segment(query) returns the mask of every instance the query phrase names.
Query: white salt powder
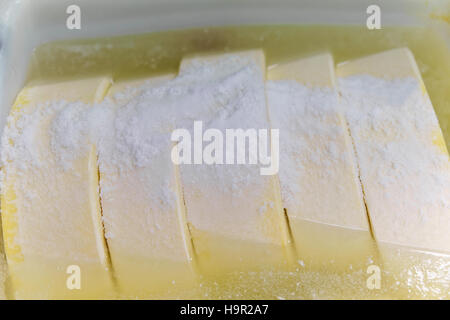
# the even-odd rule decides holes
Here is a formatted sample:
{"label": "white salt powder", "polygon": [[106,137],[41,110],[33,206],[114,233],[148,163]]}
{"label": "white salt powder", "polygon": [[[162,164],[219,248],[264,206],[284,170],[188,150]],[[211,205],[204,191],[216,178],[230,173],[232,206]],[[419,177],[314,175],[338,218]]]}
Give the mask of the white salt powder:
{"label": "white salt powder", "polygon": [[[93,140],[91,130],[98,130],[98,125],[105,116],[105,111],[95,117],[90,116],[94,113],[91,105],[80,102],[53,101],[34,105],[27,105],[25,110],[17,119],[10,116],[2,138],[2,162],[14,162],[16,170],[26,170],[32,167],[52,167],[57,165],[67,170],[72,168],[72,162],[88,151],[89,142]],[[99,136],[95,133],[94,137]]]}

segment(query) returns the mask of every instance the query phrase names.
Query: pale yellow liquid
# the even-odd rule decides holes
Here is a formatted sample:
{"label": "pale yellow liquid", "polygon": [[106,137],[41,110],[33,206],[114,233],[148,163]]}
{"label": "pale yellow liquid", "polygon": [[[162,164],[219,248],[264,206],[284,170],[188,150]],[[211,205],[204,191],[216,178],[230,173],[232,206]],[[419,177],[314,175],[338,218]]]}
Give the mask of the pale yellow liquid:
{"label": "pale yellow liquid", "polygon": [[[243,26],[172,31],[130,36],[49,43],[37,48],[33,55],[28,77],[28,81],[56,81],[60,79],[105,74],[112,75],[115,81],[132,78],[138,78],[170,72],[176,73],[182,57],[191,53],[210,52],[221,52],[255,48],[264,48],[268,65],[325,51],[332,52],[336,63],[397,47],[406,46],[410,48],[415,56],[444,134],[448,149],[450,145],[450,51],[443,39],[431,29],[405,27],[385,28],[381,30],[372,31],[359,27],[329,26],[290,26]],[[173,298],[260,299],[292,299],[305,298],[309,299],[370,298],[406,298],[417,297],[402,289],[387,277],[382,278],[381,290],[368,290],[366,283],[368,276],[365,269],[336,273],[331,272],[325,268],[321,271],[304,268],[300,265],[290,271],[280,270],[235,273],[220,278],[210,278],[200,277],[199,287],[190,292],[178,292]]]}

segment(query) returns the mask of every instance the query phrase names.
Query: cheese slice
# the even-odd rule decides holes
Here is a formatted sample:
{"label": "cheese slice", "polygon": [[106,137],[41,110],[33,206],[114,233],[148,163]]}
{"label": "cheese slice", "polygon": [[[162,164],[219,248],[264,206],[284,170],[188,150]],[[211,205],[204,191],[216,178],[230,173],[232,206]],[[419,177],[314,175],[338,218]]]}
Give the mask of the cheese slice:
{"label": "cheese slice", "polygon": [[374,253],[369,224],[366,213],[353,148],[346,123],[341,114],[335,82],[333,57],[329,54],[325,53],[280,64],[269,67],[268,75],[267,94],[272,127],[280,129],[280,170],[279,174],[283,203],[289,222],[300,264],[307,268],[324,268],[328,271],[356,269],[367,265]]}
{"label": "cheese slice", "polygon": [[[170,131],[163,131],[145,120],[143,128],[137,123],[129,124],[134,127],[118,127],[110,134],[116,139],[132,139],[135,134],[145,133],[137,143],[144,147],[147,138],[155,143],[156,152],[150,155],[145,164],[133,162],[128,166],[114,160],[117,149],[104,150],[100,148],[99,156],[101,196],[106,235],[115,274],[121,294],[126,297],[149,298],[164,298],[189,297],[188,293],[182,291],[191,288],[195,281],[190,240],[186,238],[187,226],[184,217],[183,205],[180,201],[176,176],[176,169],[170,158],[171,143],[170,138]],[[111,105],[117,115],[116,122],[125,123],[142,114],[133,108],[142,93],[165,83],[175,75],[170,74],[143,79],[118,82],[112,86],[108,95],[116,101]],[[142,107],[150,112],[149,116],[153,118],[153,112],[165,112],[158,107],[151,109],[153,101],[144,97]]]}
{"label": "cheese slice", "polygon": [[100,101],[110,85],[110,78],[95,78],[53,83],[29,85],[20,92],[11,110],[2,146],[4,180],[2,185],[1,202],[4,241],[14,297],[18,299],[83,299],[109,297],[114,295],[102,226],[98,190],[98,177],[96,147],[88,145],[71,159],[62,163],[53,149],[51,135],[53,119],[71,103]]}
{"label": "cheese slice", "polygon": [[[291,259],[289,236],[281,206],[280,196],[275,175],[261,175],[261,165],[249,164],[248,157],[245,164],[237,164],[236,158],[228,165],[225,159],[228,151],[224,151],[223,158],[218,160],[220,164],[195,163],[198,159],[189,164],[180,163],[180,175],[187,215],[187,220],[200,272],[206,275],[222,275],[227,272],[243,270],[247,271],[271,268],[286,267]],[[228,129],[270,129],[268,119],[264,88],[265,72],[265,58],[263,52],[258,50],[225,54],[196,56],[183,59],[180,66],[180,81],[185,78],[192,83],[196,81],[192,75],[200,74],[199,84],[196,90],[201,93],[206,92],[191,108],[183,120],[191,136],[198,135],[193,122],[200,121],[204,131],[211,129],[226,142],[226,133]],[[203,155],[194,149],[195,157]],[[270,140],[268,146],[270,152]]]}
{"label": "cheese slice", "polygon": [[337,69],[340,89],[346,108],[346,115],[356,150],[366,202],[372,226],[384,263],[384,268],[393,280],[393,286],[406,297],[449,297],[450,279],[450,162],[441,130],[412,53],[406,48],[399,48],[340,64]]}

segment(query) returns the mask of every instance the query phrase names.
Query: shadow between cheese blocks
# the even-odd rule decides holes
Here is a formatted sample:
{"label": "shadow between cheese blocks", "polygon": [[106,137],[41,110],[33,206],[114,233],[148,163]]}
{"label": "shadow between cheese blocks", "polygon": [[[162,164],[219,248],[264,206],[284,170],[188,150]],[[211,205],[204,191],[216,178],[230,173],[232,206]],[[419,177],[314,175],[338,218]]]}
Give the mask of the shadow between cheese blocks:
{"label": "shadow between cheese blocks", "polygon": [[[160,137],[157,153],[151,155],[145,165],[134,162],[129,166],[114,162],[116,150],[114,144],[110,150],[100,148],[99,158],[101,195],[105,229],[115,275],[121,296],[128,298],[182,298],[195,297],[194,285],[196,280],[192,258],[192,252],[186,224],[184,220],[184,208],[179,196],[176,168],[169,157],[172,144],[170,140],[170,130],[160,129],[165,126],[169,128],[169,123],[159,123],[157,128],[150,120],[142,129],[137,122],[119,132],[117,128],[110,134],[116,139],[131,139],[134,132],[143,139],[137,142],[143,147],[149,138]],[[117,118],[130,121],[144,109],[150,112],[164,112],[158,103],[144,97],[141,106],[141,111],[134,109],[134,103],[139,104],[141,94],[145,96],[144,90],[156,89],[176,76],[169,74],[155,77],[116,82],[108,94],[112,99]],[[132,110],[128,115],[126,110]]]}
{"label": "shadow between cheese blocks", "polygon": [[372,263],[376,253],[365,208],[352,144],[345,121],[342,117],[335,85],[334,65],[332,56],[327,53],[317,55],[272,66],[268,70],[267,96],[272,127],[280,129],[280,170],[279,175],[283,204],[288,217],[300,265],[307,270],[321,269],[327,272],[364,270]]}
{"label": "shadow between cheese blocks", "polygon": [[[265,270],[288,267],[293,259],[290,247],[289,233],[285,222],[275,176],[261,175],[259,165],[237,164],[235,159],[233,164],[180,164],[179,168],[188,224],[200,272],[207,276],[220,276],[236,271]],[[197,68],[203,68],[205,76],[200,81],[215,86],[216,95],[211,95],[207,101],[198,101],[198,108],[206,111],[199,112],[194,120],[203,122],[205,131],[209,128],[217,129],[225,135],[226,129],[270,129],[268,119],[264,88],[265,74],[265,57],[261,49],[223,54],[214,54],[186,57],[181,62],[179,76],[188,75]],[[242,89],[245,90],[246,99],[232,94]],[[193,123],[189,123],[189,132],[194,136]]]}
{"label": "shadow between cheese blocks", "polygon": [[[1,204],[6,255],[12,284],[12,293],[16,299],[74,299],[113,298],[114,294],[102,226],[98,190],[98,177],[96,147],[88,146],[70,160],[62,164],[54,152],[50,134],[53,119],[72,102],[94,103],[102,100],[110,84],[110,78],[101,77],[95,78],[44,84],[29,85],[20,92],[11,110],[2,145],[4,182],[1,197]],[[78,266],[80,271],[81,288],[70,290],[66,283],[72,283],[67,272],[69,266]]]}
{"label": "shadow between cheese blocks", "polygon": [[355,146],[367,205],[374,233],[383,261],[386,278],[381,285],[388,285],[392,287],[391,291],[403,298],[450,298],[450,163],[442,133],[413,55],[407,48],[399,48],[340,64],[337,69],[340,90],[346,108],[345,112]]}

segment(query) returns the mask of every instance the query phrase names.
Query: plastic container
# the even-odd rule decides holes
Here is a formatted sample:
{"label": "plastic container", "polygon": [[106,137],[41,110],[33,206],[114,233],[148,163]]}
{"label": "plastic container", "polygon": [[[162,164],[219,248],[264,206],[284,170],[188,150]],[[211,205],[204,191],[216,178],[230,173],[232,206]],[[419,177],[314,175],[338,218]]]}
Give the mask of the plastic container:
{"label": "plastic container", "polygon": [[[381,9],[382,28],[389,26],[414,26],[435,28],[445,41],[450,50],[450,1],[392,0],[381,1],[367,0],[220,0],[82,0],[75,1],[81,10],[81,30],[71,30],[65,25],[69,14],[66,9],[74,4],[74,0],[0,0],[0,130],[2,130],[12,104],[17,94],[26,82],[33,50],[45,43],[56,41],[139,34],[161,31],[212,26],[239,25],[273,25],[277,24],[312,25],[347,25],[366,26],[367,8],[371,5],[378,5]],[[445,111],[446,123],[450,124],[450,109]]]}

